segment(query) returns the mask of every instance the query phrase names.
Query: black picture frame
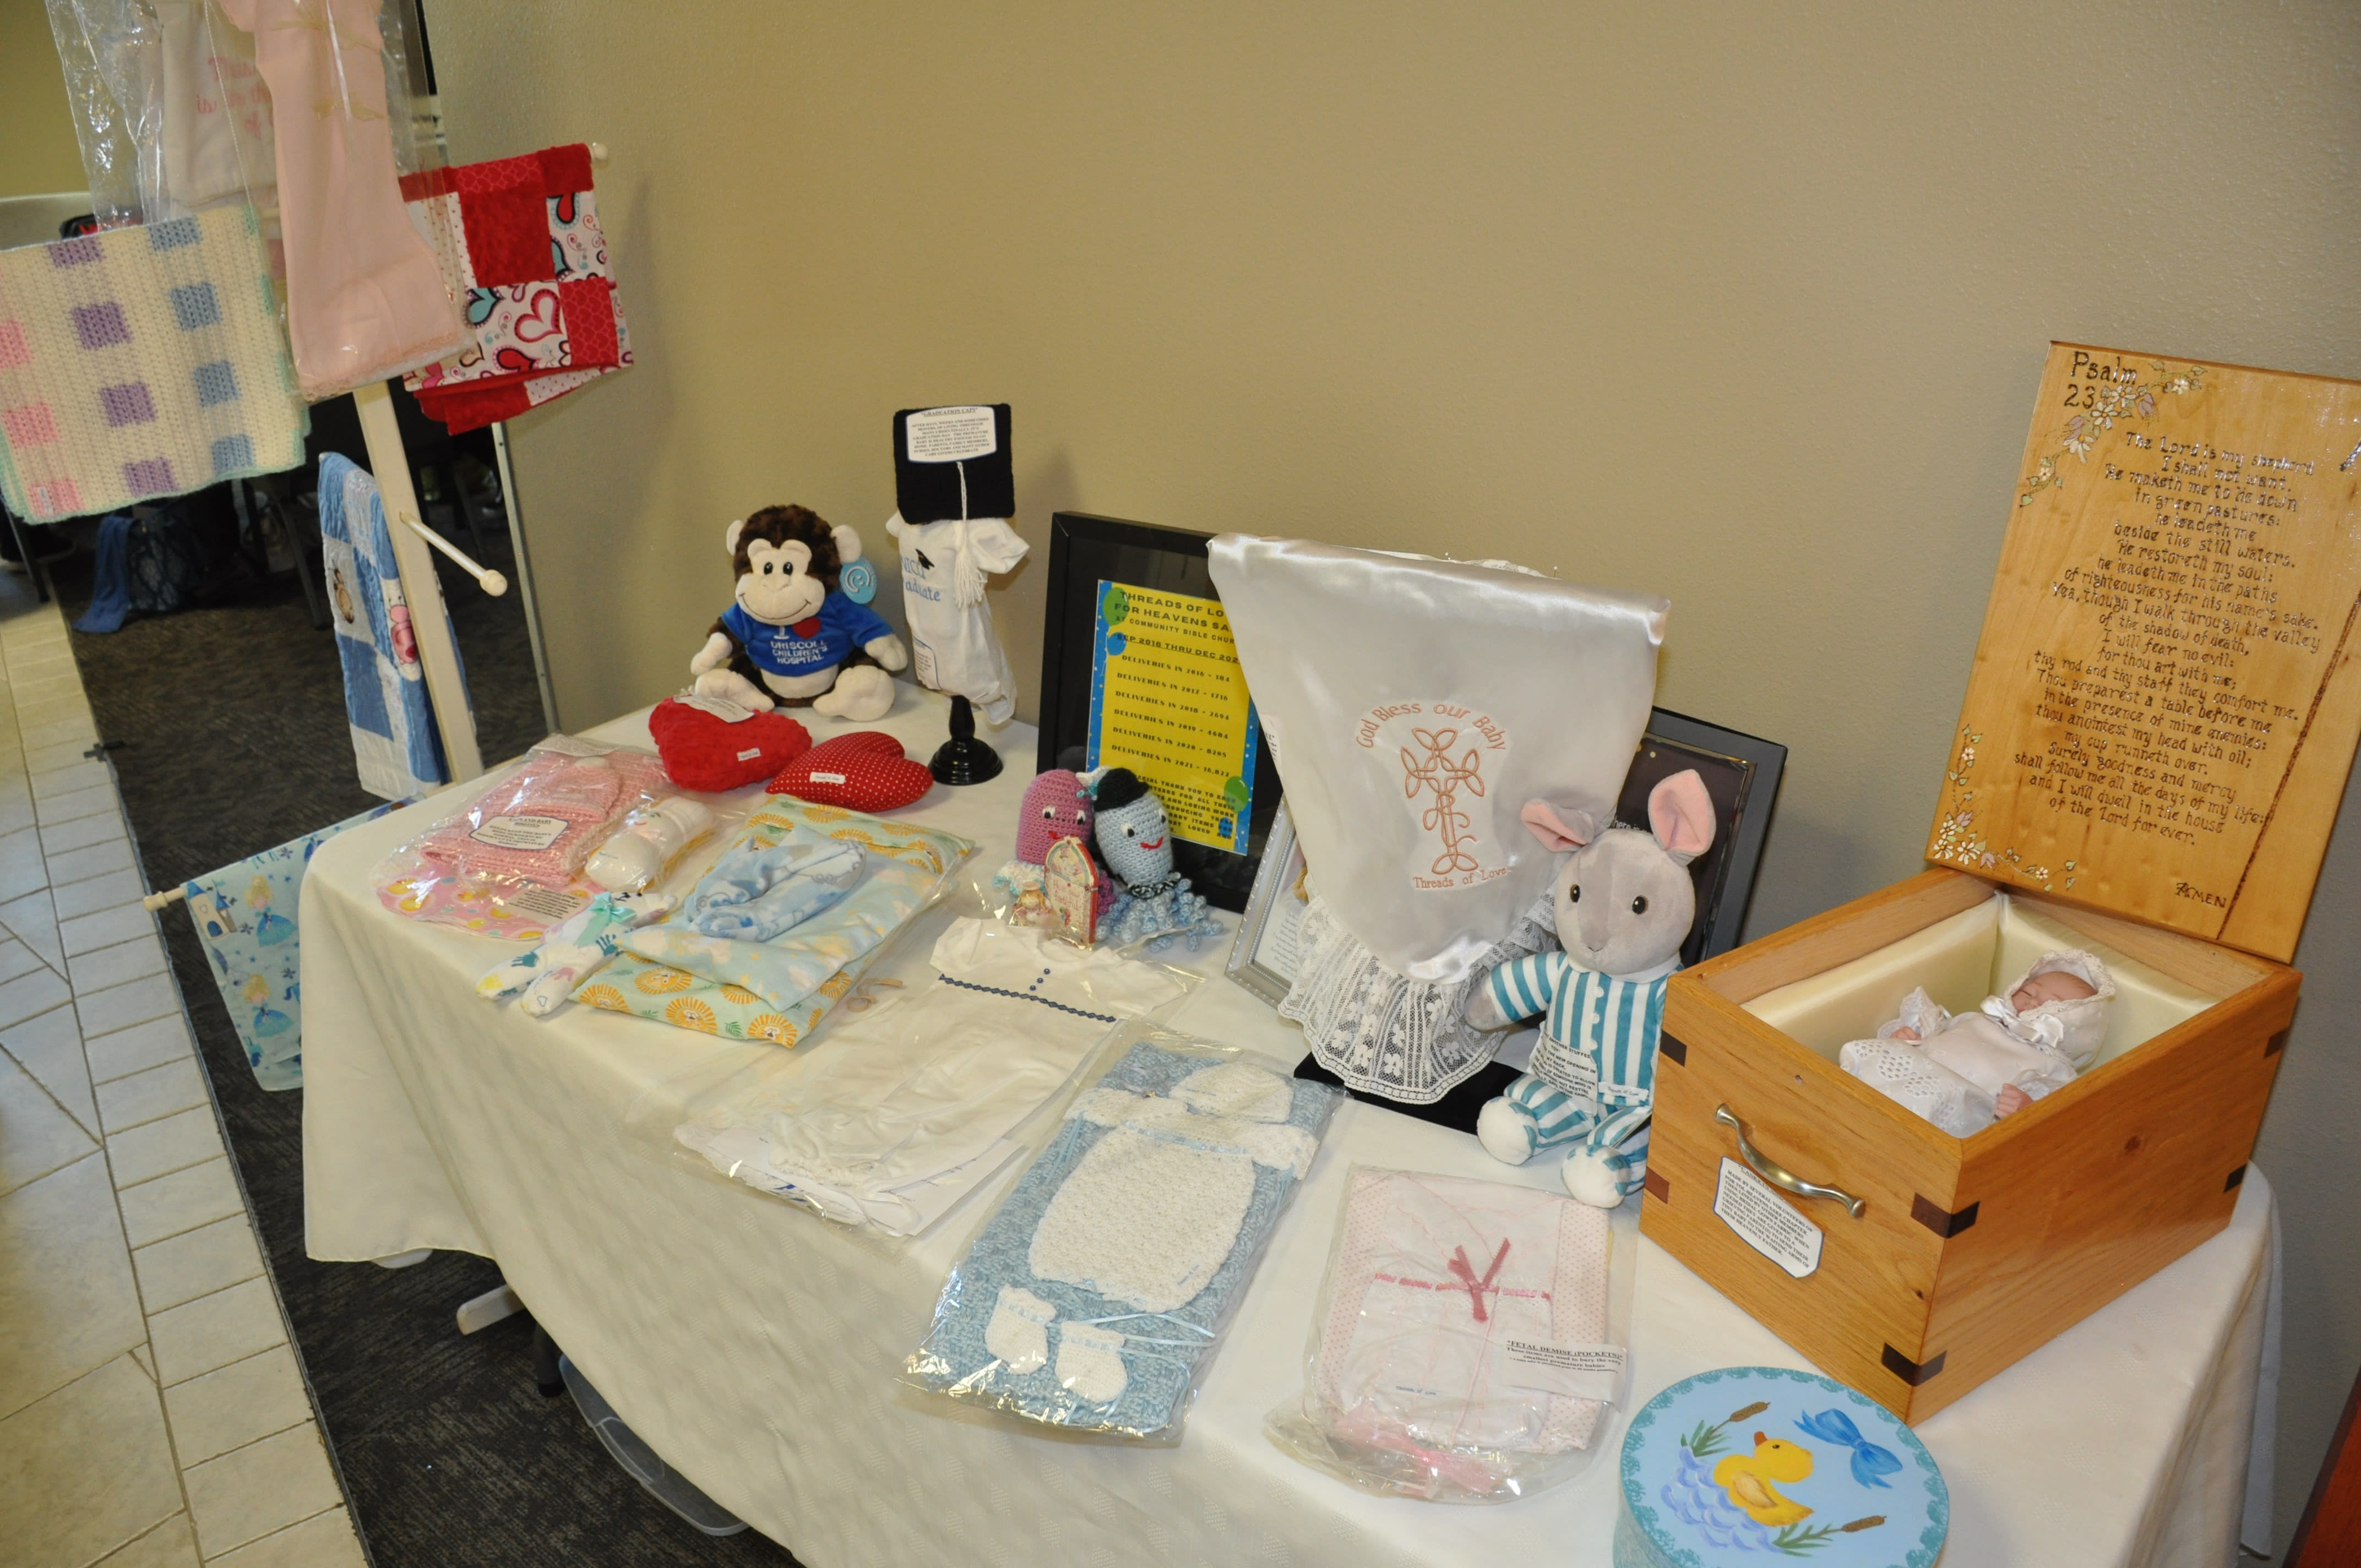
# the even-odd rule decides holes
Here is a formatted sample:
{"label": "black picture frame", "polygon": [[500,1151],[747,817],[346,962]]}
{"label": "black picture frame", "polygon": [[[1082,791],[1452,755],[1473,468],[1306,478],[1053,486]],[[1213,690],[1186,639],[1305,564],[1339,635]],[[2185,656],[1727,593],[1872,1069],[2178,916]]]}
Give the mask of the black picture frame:
{"label": "black picture frame", "polygon": [[[1081,766],[1087,745],[1098,585],[1102,580],[1219,600],[1207,565],[1208,534],[1085,513],[1060,511],[1051,517],[1039,707],[1038,770]],[[1245,909],[1283,791],[1270,749],[1257,738],[1248,810],[1248,851],[1240,854],[1174,838],[1175,866],[1211,904],[1235,913]]]}
{"label": "black picture frame", "polygon": [[1689,767],[1697,769],[1715,806],[1717,831],[1714,844],[1689,866],[1697,898],[1697,917],[1681,952],[1684,968],[1739,946],[1788,751],[1784,745],[1655,707],[1618,799],[1617,820],[1641,828],[1648,826],[1647,794],[1664,778]]}

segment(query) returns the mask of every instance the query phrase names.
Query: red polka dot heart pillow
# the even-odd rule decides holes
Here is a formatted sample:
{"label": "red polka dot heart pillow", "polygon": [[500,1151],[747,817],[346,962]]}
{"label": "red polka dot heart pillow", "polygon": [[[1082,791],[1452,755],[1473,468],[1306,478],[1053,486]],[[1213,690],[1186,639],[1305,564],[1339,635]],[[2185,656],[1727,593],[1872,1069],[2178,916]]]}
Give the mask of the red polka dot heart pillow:
{"label": "red polka dot heart pillow", "polygon": [[900,742],[878,731],[857,731],[834,737],[795,759],[768,786],[768,793],[787,795],[811,803],[842,806],[873,815],[889,812],[912,804],[925,795],[935,781],[926,764],[906,758]]}

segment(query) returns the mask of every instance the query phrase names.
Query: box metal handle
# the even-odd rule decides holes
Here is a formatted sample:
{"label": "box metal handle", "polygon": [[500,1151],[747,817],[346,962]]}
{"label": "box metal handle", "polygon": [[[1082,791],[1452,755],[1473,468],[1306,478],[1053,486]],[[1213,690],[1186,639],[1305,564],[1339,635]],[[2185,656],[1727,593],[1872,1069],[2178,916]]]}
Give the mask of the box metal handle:
{"label": "box metal handle", "polygon": [[1835,1187],[1817,1184],[1795,1175],[1761,1152],[1750,1141],[1745,1125],[1726,1103],[1717,1106],[1715,1120],[1733,1130],[1741,1159],[1762,1179],[1779,1189],[1801,1197],[1831,1199],[1845,1207],[1855,1220],[1862,1218],[1867,1202]]}

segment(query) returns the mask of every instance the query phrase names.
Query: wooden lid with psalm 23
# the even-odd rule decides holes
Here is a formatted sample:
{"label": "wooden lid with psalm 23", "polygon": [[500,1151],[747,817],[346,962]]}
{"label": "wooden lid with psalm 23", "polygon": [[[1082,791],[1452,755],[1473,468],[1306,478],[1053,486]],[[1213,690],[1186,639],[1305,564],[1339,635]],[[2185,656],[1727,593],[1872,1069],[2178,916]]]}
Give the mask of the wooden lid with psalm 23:
{"label": "wooden lid with psalm 23", "polygon": [[2008,529],[1927,854],[1930,861],[2286,962],[2298,941],[2361,729],[2361,382],[2054,343],[2046,367]]}

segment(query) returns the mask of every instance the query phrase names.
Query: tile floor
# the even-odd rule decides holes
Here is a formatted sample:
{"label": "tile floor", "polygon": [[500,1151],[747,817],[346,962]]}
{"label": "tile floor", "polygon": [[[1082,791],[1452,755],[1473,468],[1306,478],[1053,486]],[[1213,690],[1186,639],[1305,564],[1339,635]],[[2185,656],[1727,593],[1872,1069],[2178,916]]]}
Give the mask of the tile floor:
{"label": "tile floor", "polygon": [[16,578],[0,579],[0,1555],[16,1568],[354,1568],[364,1563],[223,1140],[186,1019],[140,883],[109,766],[86,755],[96,737],[61,616]]}

